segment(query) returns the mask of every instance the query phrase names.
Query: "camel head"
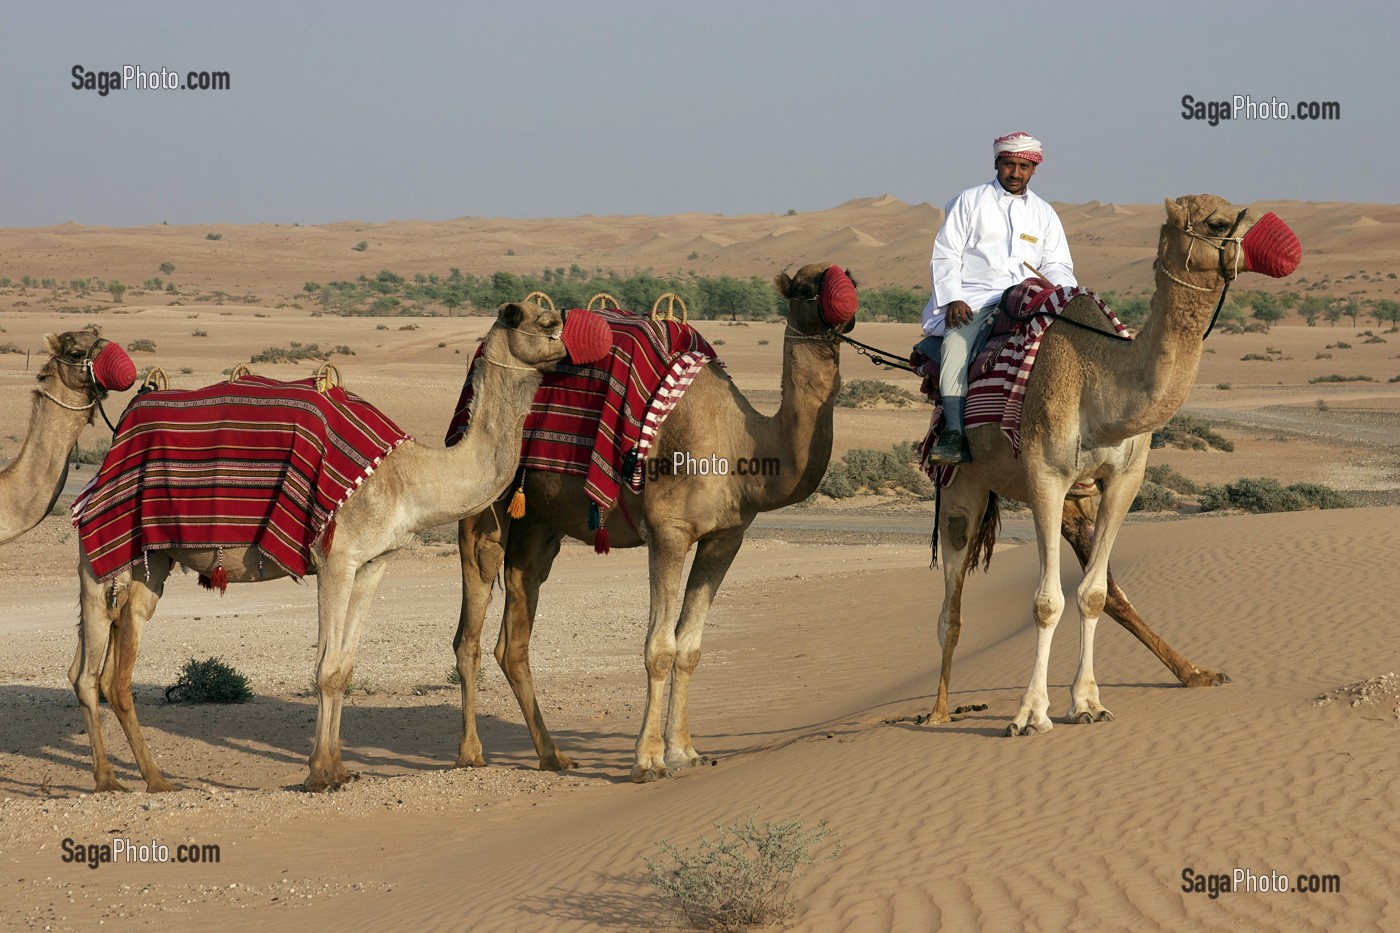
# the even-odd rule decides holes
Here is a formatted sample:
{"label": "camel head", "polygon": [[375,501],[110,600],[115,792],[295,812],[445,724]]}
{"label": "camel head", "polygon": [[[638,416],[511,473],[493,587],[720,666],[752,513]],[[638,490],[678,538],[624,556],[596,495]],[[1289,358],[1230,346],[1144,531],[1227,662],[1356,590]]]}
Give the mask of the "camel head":
{"label": "camel head", "polygon": [[578,308],[569,312],[567,321],[558,311],[530,302],[513,302],[500,305],[496,323],[489,331],[486,340],[487,348],[498,347],[491,355],[495,362],[537,369],[543,372],[552,371],[560,361],[567,359],[574,363],[585,364],[595,362],[606,355],[612,344],[611,330],[598,314]]}
{"label": "camel head", "polygon": [[109,390],[123,391],[132,385],[136,374],[134,364],[123,348],[101,337],[97,325],[89,325],[82,330],[66,332],[60,335],[46,334],[44,339],[49,358],[36,375],[42,389],[56,380],[68,389],[92,400],[104,398]]}
{"label": "camel head", "polygon": [[793,277],[784,272],[774,278],[775,289],[789,302],[788,322],[791,329],[803,335],[844,334],[853,329],[856,309],[856,282],[850,274],[838,266],[826,263],[815,263],[802,266]]}
{"label": "camel head", "polygon": [[1239,207],[1215,195],[1201,194],[1165,200],[1167,222],[1162,226],[1157,264],[1169,274],[1187,279],[1199,287],[1209,288],[1230,280],[1240,271],[1252,271],[1278,278],[1294,272],[1301,261],[1301,246],[1294,232],[1272,212],[1260,215],[1251,209]]}

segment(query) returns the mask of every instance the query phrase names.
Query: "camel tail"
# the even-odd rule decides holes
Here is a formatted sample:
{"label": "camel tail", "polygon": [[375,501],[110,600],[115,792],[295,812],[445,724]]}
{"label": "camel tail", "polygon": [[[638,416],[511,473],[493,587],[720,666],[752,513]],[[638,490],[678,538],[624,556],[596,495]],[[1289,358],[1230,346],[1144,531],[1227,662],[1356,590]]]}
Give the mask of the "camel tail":
{"label": "camel tail", "polygon": [[982,521],[972,542],[969,557],[969,567],[975,569],[980,560],[983,570],[988,571],[1000,526],[999,500],[997,494],[989,491],[988,498]]}

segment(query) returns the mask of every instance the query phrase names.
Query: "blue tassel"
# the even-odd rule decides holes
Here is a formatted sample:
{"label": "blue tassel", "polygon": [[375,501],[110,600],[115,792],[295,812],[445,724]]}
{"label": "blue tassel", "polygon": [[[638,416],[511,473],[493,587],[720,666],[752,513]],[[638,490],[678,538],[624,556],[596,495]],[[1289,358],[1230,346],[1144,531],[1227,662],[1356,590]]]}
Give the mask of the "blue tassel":
{"label": "blue tassel", "polygon": [[587,522],[589,531],[597,531],[601,526],[601,520],[599,508],[597,502],[590,502]]}

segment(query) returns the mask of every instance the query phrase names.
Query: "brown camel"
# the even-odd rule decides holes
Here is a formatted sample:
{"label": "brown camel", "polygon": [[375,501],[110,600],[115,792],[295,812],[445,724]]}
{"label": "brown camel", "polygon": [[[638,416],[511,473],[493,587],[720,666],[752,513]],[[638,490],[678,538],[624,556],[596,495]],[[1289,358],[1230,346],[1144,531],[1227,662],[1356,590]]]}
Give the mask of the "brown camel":
{"label": "brown camel", "polygon": [[[688,715],[689,682],[700,660],[702,630],[712,602],[756,515],[803,500],[814,491],[827,469],[833,440],[833,409],[839,389],[839,335],[854,326],[852,319],[834,327],[824,321],[820,297],[828,265],[815,263],[775,278],[776,288],[788,302],[781,405],[772,417],[758,413],[718,365],[706,365],[662,425],[653,448],[654,456],[669,466],[674,454],[718,458],[730,467],[728,475],[663,474],[647,481],[640,495],[625,488],[605,524],[613,547],[649,547],[650,607],[644,658],[648,684],[643,724],[637,742],[632,781],[645,782],[670,775],[669,767],[689,767],[703,760],[693,746]],[[471,767],[485,764],[475,722],[475,682],[480,663],[480,639],[494,580],[504,561],[505,609],[495,655],[518,700],[544,770],[571,768],[574,762],[556,748],[535,697],[528,651],[539,593],[565,535],[590,542],[595,537],[584,519],[587,502],[583,478],[535,470],[527,472],[525,515],[512,520],[502,502],[458,526],[465,593],[454,645],[462,687],[464,730],[456,766]],[[779,464],[768,476],[740,475],[739,462]],[[685,559],[693,545],[696,552],[677,616],[677,599]],[[662,731],[663,694],[671,679],[669,711]]]}
{"label": "brown camel", "polygon": [[[485,337],[482,359],[488,364],[475,368],[476,409],[465,439],[450,449],[432,449],[408,440],[392,452],[335,513],[336,530],[327,552],[315,546],[310,559],[318,582],[317,728],[305,789],[313,791],[335,789],[358,776],[342,764],[339,731],[344,690],[352,675],[362,626],[386,566],[385,558],[410,542],[410,533],[460,519],[485,507],[508,486],[518,463],[524,420],[542,376],[566,355],[559,313],[530,304],[506,304]],[[80,640],[70,674],[90,736],[97,791],[121,790],[104,751],[98,708],[98,687],[108,699],[122,726],[150,793],[173,789],[159,771],[143,739],[132,700],[131,679],[143,623],[153,614],[172,567],[178,564],[208,577],[220,563],[215,549],[151,550],[142,573],[125,570],[106,583],[95,578],[87,553],[80,549]],[[274,564],[263,565],[255,548],[224,549],[222,565],[230,583],[257,582],[286,575]]]}
{"label": "brown camel", "polygon": [[90,363],[110,342],[101,338],[96,325],[82,330],[44,336],[48,359],[37,374],[29,432],[16,459],[0,473],[0,545],[34,528],[50,511],[66,481],[69,464],[67,457],[83,428],[92,422],[98,403],[108,392],[95,378]]}
{"label": "brown camel", "polygon": [[[1026,391],[1019,458],[997,425],[981,425],[968,432],[974,461],[958,467],[954,481],[942,490],[937,529],[944,544],[945,595],[938,628],[942,657],[937,699],[928,721],[948,722],[947,697],[953,656],[962,624],[961,599],[966,572],[979,556],[989,556],[996,526],[998,493],[1028,502],[1034,515],[1042,573],[1032,606],[1039,638],[1032,677],[1008,735],[1049,732],[1047,673],[1050,646],[1065,603],[1059,576],[1059,533],[1067,537],[1086,566],[1077,601],[1081,617],[1081,650],[1067,720],[1084,724],[1114,717],[1101,703],[1093,669],[1093,636],[1099,615],[1108,608],[1186,683],[1217,683],[1224,676],[1196,668],[1169,648],[1138,618],[1108,575],[1108,562],[1114,539],[1140,487],[1148,456],[1150,431],[1171,419],[1191,391],[1216,300],[1238,270],[1262,272],[1278,277],[1292,273],[1300,254],[1296,237],[1275,215],[1260,217],[1213,195],[1197,195],[1166,201],[1167,222],[1161,228],[1151,315],[1136,339],[1126,343],[1061,322],[1046,330]],[[1099,503],[1065,501],[1074,484],[1098,481],[1103,490]],[[1070,303],[1065,316],[1094,325],[1075,305],[1092,304],[1083,297]]]}

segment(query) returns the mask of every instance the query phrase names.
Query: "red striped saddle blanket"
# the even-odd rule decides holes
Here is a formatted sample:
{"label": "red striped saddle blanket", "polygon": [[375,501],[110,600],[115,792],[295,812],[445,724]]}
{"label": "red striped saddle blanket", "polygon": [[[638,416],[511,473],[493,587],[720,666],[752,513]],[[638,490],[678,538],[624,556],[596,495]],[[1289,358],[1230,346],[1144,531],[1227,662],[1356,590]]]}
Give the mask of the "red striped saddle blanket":
{"label": "red striped saddle blanket", "polygon": [[251,375],[199,389],[150,391],[137,397],[122,415],[110,452],[73,507],[74,523],[97,576],[104,580],[142,560],[146,550],[177,548],[213,549],[254,547],[284,571],[299,578],[309,572],[311,545],[326,528],[340,505],[408,435],[367,401],[337,386],[319,392],[311,379],[287,382]]}
{"label": "red striped saddle blanket", "polygon": [[[1062,286],[1051,288],[1017,286],[1010,290],[1003,304],[1011,307],[999,310],[986,342],[969,367],[969,386],[964,412],[964,427],[992,424],[998,425],[1011,443],[1014,452],[1019,456],[1021,415],[1027,385],[1044,332],[1073,302],[1086,303],[1105,316],[1105,332],[1128,338],[1132,335],[1096,293],[1078,287]],[[936,465],[929,465],[925,454],[936,442],[942,424],[942,408],[936,404],[921,452],[926,470],[934,477]],[[917,372],[925,376],[924,392],[937,401],[938,360],[914,360]]]}
{"label": "red striped saddle blanket", "polygon": [[[623,481],[640,490],[644,478],[645,460],[657,430],[701,369],[716,356],[713,348],[692,326],[672,321],[651,321],[647,316],[608,308],[600,312],[613,332],[613,346],[606,358],[588,366],[562,364],[545,376],[525,423],[520,467],[584,476],[589,498],[603,514],[615,506]],[[467,432],[473,391],[470,368],[446,436],[446,443],[451,447]]]}

